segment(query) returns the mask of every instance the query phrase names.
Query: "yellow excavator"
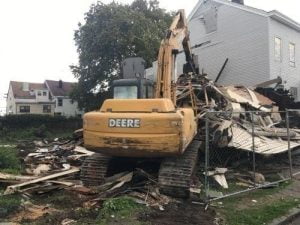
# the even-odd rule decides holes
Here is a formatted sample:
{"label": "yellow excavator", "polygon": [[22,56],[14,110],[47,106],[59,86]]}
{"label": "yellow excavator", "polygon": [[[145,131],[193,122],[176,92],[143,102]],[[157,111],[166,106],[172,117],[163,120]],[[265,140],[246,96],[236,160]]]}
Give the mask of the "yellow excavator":
{"label": "yellow excavator", "polygon": [[159,50],[156,82],[154,91],[152,91],[153,85],[147,79],[129,79],[116,81],[113,86],[114,98],[106,100],[99,111],[85,113],[84,118],[84,144],[86,148],[95,152],[93,156],[87,158],[84,162],[81,169],[81,181],[88,186],[100,185],[107,175],[110,161],[113,157],[138,158],[159,158],[161,161],[158,178],[159,186],[162,193],[178,197],[188,197],[191,181],[198,157],[198,152],[201,142],[195,139],[197,132],[197,120],[194,109],[190,106],[179,108],[176,104],[176,56],[182,48],[186,57],[185,72],[194,73],[195,69],[189,41],[189,34],[184,10],[180,10],[176,15],[162,42]]}

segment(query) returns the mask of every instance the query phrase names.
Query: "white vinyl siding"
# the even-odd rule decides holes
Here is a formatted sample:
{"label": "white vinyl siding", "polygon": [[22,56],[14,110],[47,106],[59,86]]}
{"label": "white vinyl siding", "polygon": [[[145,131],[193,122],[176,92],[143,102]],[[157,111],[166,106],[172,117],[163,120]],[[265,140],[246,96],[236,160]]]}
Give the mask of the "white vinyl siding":
{"label": "white vinyl siding", "polygon": [[[269,32],[270,46],[270,54],[272,57],[270,61],[270,79],[274,79],[280,76],[286,89],[290,89],[291,87],[299,89],[293,91],[294,95],[299,96],[295,99],[300,102],[300,70],[299,61],[300,61],[298,52],[300,51],[299,47],[300,45],[300,33],[294,29],[271,18],[269,20],[269,26],[270,34]],[[275,45],[274,38],[280,36],[282,44],[282,50],[281,52],[282,56],[282,60],[283,61],[279,62],[275,60],[274,50],[275,48],[274,43]],[[291,52],[291,48],[290,44],[293,44],[295,48],[294,52],[295,53]],[[291,65],[294,64],[294,66]]]}
{"label": "white vinyl siding", "polygon": [[[200,71],[204,70],[208,75],[210,79],[215,80],[227,57],[229,60],[217,84],[225,85],[242,84],[249,86],[269,80],[269,41],[268,18],[233,7],[209,1],[205,1],[198,9],[189,22],[191,46],[197,46],[192,49],[194,54],[198,56],[198,62]],[[207,33],[207,26],[204,14],[214,9],[215,14],[216,23],[209,26],[216,29],[215,32]],[[177,68],[178,74],[182,73],[182,69],[184,60],[184,55],[180,54],[177,61],[178,63]]]}

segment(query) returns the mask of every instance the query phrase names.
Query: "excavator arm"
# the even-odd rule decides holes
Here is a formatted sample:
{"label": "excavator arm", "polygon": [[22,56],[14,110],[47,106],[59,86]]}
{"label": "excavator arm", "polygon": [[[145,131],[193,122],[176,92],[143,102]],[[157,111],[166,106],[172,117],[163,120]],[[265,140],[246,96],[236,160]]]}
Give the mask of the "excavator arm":
{"label": "excavator arm", "polygon": [[195,72],[191,50],[189,38],[189,33],[187,25],[187,21],[185,15],[184,10],[179,10],[174,18],[172,23],[165,37],[162,41],[160,47],[158,57],[158,66],[156,84],[155,98],[167,98],[172,100],[175,106],[176,104],[176,89],[174,79],[175,81],[175,70],[176,56],[179,52],[180,47],[182,46],[186,58],[186,62],[193,72]]}

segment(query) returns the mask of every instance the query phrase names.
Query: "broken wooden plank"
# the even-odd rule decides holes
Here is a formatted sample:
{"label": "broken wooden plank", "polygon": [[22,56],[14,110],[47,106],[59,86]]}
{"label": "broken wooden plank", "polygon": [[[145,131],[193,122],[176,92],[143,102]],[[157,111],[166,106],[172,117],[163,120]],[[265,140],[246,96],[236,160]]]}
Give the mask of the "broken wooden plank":
{"label": "broken wooden plank", "polygon": [[22,187],[37,183],[49,180],[60,177],[71,174],[79,172],[81,170],[78,168],[72,168],[72,169],[54,174],[43,177],[42,177],[28,181],[24,182],[20,184],[8,186],[4,193],[4,195],[11,194],[17,192]]}
{"label": "broken wooden plank", "polygon": [[105,183],[100,186],[96,188],[97,191],[101,193],[105,192],[109,192],[116,188],[123,186],[126,183],[132,180],[133,174],[133,172],[124,172],[117,174],[113,176],[109,177],[105,179]]}
{"label": "broken wooden plank", "polygon": [[67,181],[61,181],[57,180],[59,181],[53,180],[49,180],[46,182],[50,183],[63,185],[69,187],[76,185],[75,184],[75,183]]}
{"label": "broken wooden plank", "polygon": [[37,178],[34,176],[29,176],[15,175],[4,173],[0,173],[0,183],[2,179],[3,180],[4,180],[8,181],[6,180],[22,181],[31,180]]}
{"label": "broken wooden plank", "polygon": [[72,150],[79,153],[86,154],[88,156],[92,155],[95,153],[91,151],[90,151],[85,148],[80,146],[76,146],[74,150]]}

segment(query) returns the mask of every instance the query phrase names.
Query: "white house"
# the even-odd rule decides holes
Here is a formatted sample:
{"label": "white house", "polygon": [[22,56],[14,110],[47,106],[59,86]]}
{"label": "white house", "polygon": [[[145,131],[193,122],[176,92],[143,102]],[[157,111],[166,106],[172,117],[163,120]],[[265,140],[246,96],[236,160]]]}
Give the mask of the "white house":
{"label": "white house", "polygon": [[[198,60],[200,71],[204,70],[208,74],[211,79],[215,80],[223,65],[227,58],[229,58],[224,70],[219,79],[218,84],[230,85],[231,84],[241,84],[246,86],[250,86],[279,77],[281,77],[286,88],[291,90],[298,101],[300,100],[300,24],[277,11],[272,11],[268,12],[247,6],[243,4],[243,0],[233,0],[232,2],[228,0],[200,0],[194,8],[188,18],[191,44],[194,54],[198,56]],[[177,70],[179,74],[182,70],[184,58],[181,53],[177,58],[178,66]]]}
{"label": "white house", "polygon": [[51,98],[53,102],[55,102],[54,114],[59,115],[69,116],[73,116],[82,115],[83,111],[78,109],[78,103],[70,98],[70,94],[72,90],[74,87],[75,83],[69,82],[65,82],[60,80],[58,81],[51,80],[47,80],[46,79],[45,84],[48,89],[50,93],[50,100]]}
{"label": "white house", "polygon": [[42,114],[55,115],[55,114],[67,116],[73,116],[82,115],[82,111],[78,109],[78,104],[70,99],[69,95],[73,87],[74,83],[59,81],[46,81],[43,83],[32,83],[26,82],[10,81],[7,97],[6,110],[6,114]]}
{"label": "white house", "polygon": [[[200,71],[207,73],[210,79],[215,80],[224,64],[227,61],[226,65],[217,83],[223,85],[239,84],[247,86],[251,86],[262,82],[281,77],[284,85],[286,89],[290,89],[297,101],[300,101],[300,24],[277,11],[272,11],[268,12],[244,5],[243,0],[200,0],[190,14],[188,18],[188,24],[190,32],[190,39],[193,53],[197,56]],[[177,57],[177,74],[181,74],[185,58],[182,52]],[[154,62],[153,67],[146,70],[146,77],[151,78],[155,77],[157,66]]]}
{"label": "white house", "polygon": [[41,83],[33,83],[23,82],[11,81],[9,87],[7,96],[6,113],[9,114],[24,114],[28,113],[35,114],[53,114],[54,110],[54,103],[49,98],[49,92],[45,84]]}

